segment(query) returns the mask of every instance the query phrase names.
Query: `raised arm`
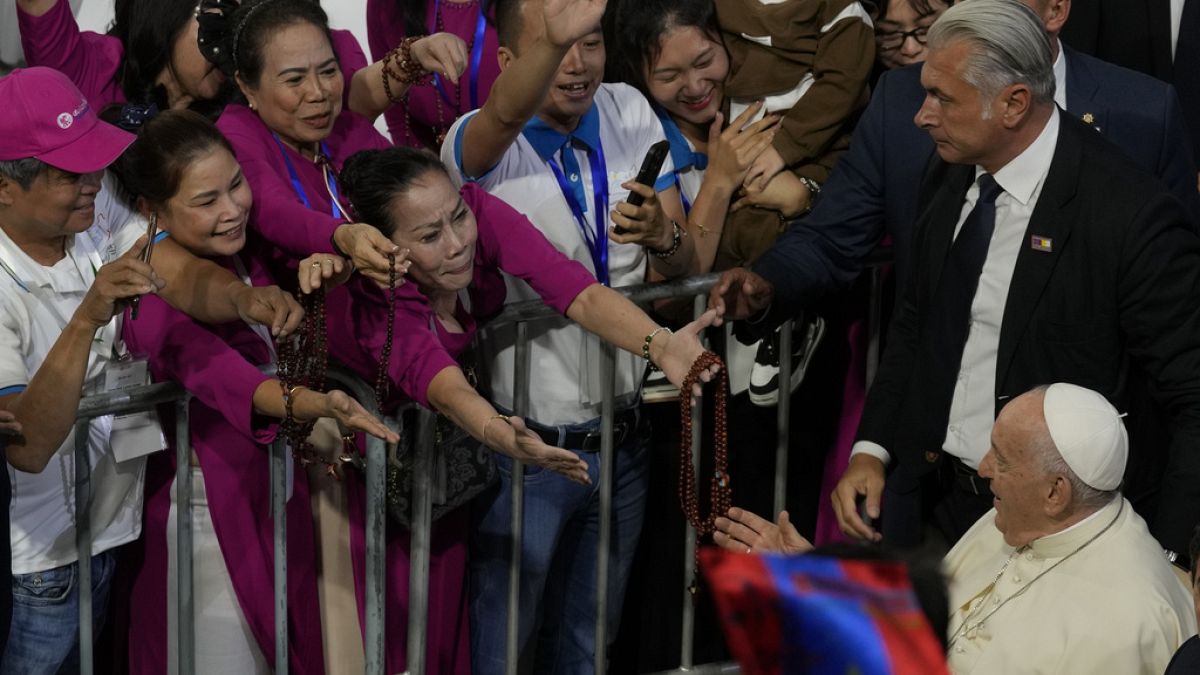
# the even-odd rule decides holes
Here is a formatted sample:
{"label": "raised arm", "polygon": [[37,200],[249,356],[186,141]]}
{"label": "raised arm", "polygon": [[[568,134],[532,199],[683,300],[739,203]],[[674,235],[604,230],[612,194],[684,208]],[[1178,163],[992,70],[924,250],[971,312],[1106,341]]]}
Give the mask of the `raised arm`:
{"label": "raised arm", "polygon": [[477,177],[494,167],[521,132],[526,122],[536,114],[547,94],[560,63],[571,49],[589,49],[589,39],[601,43],[601,21],[607,0],[523,0],[524,5],[541,4],[541,11],[534,11],[533,7],[523,6],[524,20],[539,23],[535,31],[533,25],[528,32],[535,35],[521,45],[519,55],[515,45],[500,48],[501,74],[494,83],[490,94],[480,111],[465,124],[462,146],[462,172],[469,177]]}
{"label": "raised arm", "polygon": [[[465,71],[467,64],[467,48],[463,40],[456,35],[448,33],[436,33],[399,46],[381,60],[355,72],[352,78],[349,95],[349,108],[369,119],[375,119],[395,103],[408,104],[402,99],[414,82],[425,74],[436,73],[457,87],[459,76]],[[413,64],[421,69],[415,73],[408,73],[405,69],[407,64]]]}
{"label": "raised arm", "polygon": [[17,6],[23,11],[35,17],[41,16],[48,12],[60,1],[65,2],[67,0],[17,0]]}

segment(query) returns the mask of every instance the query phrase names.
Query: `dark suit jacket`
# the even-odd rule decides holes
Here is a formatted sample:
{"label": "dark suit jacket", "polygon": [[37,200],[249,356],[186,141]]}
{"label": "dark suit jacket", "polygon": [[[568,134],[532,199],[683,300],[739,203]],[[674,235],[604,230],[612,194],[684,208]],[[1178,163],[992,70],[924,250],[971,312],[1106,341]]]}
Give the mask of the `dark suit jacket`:
{"label": "dark suit jacket", "polygon": [[1170,49],[1170,0],[1074,0],[1069,17],[1060,34],[1061,39],[1080,51],[1111,63],[1150,75],[1169,82],[1172,75],[1172,57]]}
{"label": "dark suit jacket", "polygon": [[[890,234],[895,253],[898,289],[906,283],[912,227],[917,217],[917,199],[922,173],[934,155],[934,145],[927,132],[917,127],[913,120],[923,101],[919,64],[884,73],[856,129],[849,149],[824,187],[811,215],[795,223],[752,268],[774,284],[776,291],[772,315],[760,326],[770,328],[827,293],[847,284],[859,275],[866,255]],[[1187,137],[1176,95],[1167,84],[1065,48],[1067,72],[1067,110],[1074,117],[1092,116],[1091,124],[1129,155],[1140,168],[1161,179],[1185,204],[1200,224],[1200,203]]]}
{"label": "dark suit jacket", "polygon": [[[1152,377],[1171,416],[1171,439],[1159,510],[1152,529],[1164,546],[1185,551],[1193,527],[1200,518],[1200,239],[1181,206],[1160,183],[1139,171],[1125,155],[1082,123],[1064,114],[1055,154],[1023,241],[1036,234],[1054,241],[1050,254],[1024,245],[1018,256],[1001,326],[996,368],[996,412],[1010,399],[1042,383],[1069,382],[1098,391],[1123,408],[1129,358],[1134,360]],[[930,166],[921,191],[922,214],[914,232],[911,277],[897,308],[888,347],[866,404],[858,436],[886,447],[894,458],[891,482],[903,493],[938,462],[945,430],[924,433],[904,421],[929,416],[929,401],[913,376],[926,315],[939,310],[930,304],[975,167],[943,163],[939,158]]]}

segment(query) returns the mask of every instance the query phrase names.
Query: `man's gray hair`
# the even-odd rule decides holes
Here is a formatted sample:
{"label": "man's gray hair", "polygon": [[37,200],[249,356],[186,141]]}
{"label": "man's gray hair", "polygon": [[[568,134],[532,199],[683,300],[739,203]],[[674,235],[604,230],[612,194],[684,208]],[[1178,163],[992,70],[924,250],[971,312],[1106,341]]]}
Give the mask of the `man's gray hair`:
{"label": "man's gray hair", "polygon": [[977,90],[984,101],[989,101],[1006,87],[1019,83],[1028,84],[1036,101],[1047,103],[1053,102],[1056,86],[1053,68],[1054,57],[1049,36],[1041,19],[1032,9],[1017,0],[969,0],[950,7],[932,26],[928,35],[928,48],[941,49],[960,42],[966,42],[971,48],[963,70],[963,78]]}
{"label": "man's gray hair", "polygon": [[25,158],[14,160],[0,160],[0,175],[11,180],[19,185],[24,190],[28,191],[37,177],[48,169],[48,165],[36,158]]}

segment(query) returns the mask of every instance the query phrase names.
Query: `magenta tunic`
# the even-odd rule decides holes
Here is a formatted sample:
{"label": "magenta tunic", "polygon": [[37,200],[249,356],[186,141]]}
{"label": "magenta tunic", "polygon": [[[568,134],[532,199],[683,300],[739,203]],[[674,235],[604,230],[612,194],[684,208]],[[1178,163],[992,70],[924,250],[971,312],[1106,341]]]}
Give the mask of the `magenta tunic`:
{"label": "magenta tunic", "polygon": [[[26,62],[31,66],[44,66],[56,69],[68,76],[82,92],[91,106],[98,111],[112,103],[122,103],[127,101],[119,80],[119,73],[124,55],[124,47],[118,38],[89,31],[81,31],[66,0],[60,0],[42,16],[34,17],[18,7],[18,21]],[[367,65],[365,54],[351,32],[344,30],[331,30],[333,46],[347,83],[344,105],[348,102],[349,82],[355,72]]]}
{"label": "magenta tunic", "polygon": [[[206,483],[211,520],[241,609],[267,662],[274,663],[273,538],[267,445],[273,441],[278,427],[253,411],[253,393],[267,378],[257,367],[271,362],[271,353],[263,337],[241,322],[203,326],[154,295],[143,296],[138,320],[124,319],[124,337],[132,354],[147,356],[155,382],[177,381],[193,394],[190,406],[190,439]],[[165,404],[158,410],[171,448],[149,458],[144,515],[145,557],[136,573],[131,603],[129,651],[131,672],[157,675],[168,671],[167,635],[168,547],[166,536],[175,463],[174,406]],[[293,495],[288,504],[288,568],[289,660],[292,672],[319,675],[325,671],[315,566],[316,556],[306,472],[296,470]],[[254,286],[272,283],[264,267],[249,259],[246,263]],[[231,259],[217,260],[233,272]]]}
{"label": "magenta tunic", "polygon": [[[562,255],[521,213],[471,183],[461,188],[462,197],[477,218],[478,238],[474,263],[474,277],[469,289],[470,311],[460,302],[455,309],[464,333],[447,333],[438,321],[432,321],[437,333],[431,332],[432,309],[411,282],[398,289],[392,352],[388,370],[394,390],[388,407],[410,399],[428,407],[428,386],[436,374],[449,367],[457,367],[456,357],[471,343],[478,322],[495,315],[503,306],[507,290],[501,270],[527,281],[551,306],[563,313],[580,292],[597,281],[581,264]],[[467,598],[465,583],[468,530],[468,509],[460,507],[436,522],[432,529],[427,657],[429,673],[469,673]],[[386,334],[387,296],[375,283],[356,275],[350,282],[353,333],[358,339],[338,355],[365,380],[373,383]],[[397,649],[403,650],[403,640],[391,637],[393,629],[406,630],[407,614],[394,614],[393,605],[407,606],[408,577],[388,573],[389,660]],[[399,552],[407,566],[409,533],[389,527],[388,570],[393,570]],[[362,529],[354,529],[351,541],[355,567],[360,570],[366,555]],[[388,662],[389,673],[404,667],[402,662]],[[361,580],[357,578],[359,595],[365,591]],[[360,510],[364,501],[355,499],[352,503]]]}
{"label": "magenta tunic", "polygon": [[[417,34],[428,34],[441,31],[457,35],[468,44],[468,71],[464,72],[457,87],[448,82],[442,82],[447,100],[442,98],[432,83],[411,87],[405,103],[393,106],[384,113],[393,142],[400,146],[423,147],[438,152],[441,146],[436,137],[445,132],[458,117],[484,104],[500,71],[497,56],[499,46],[494,23],[485,20],[482,44],[477,51],[479,55],[475,88],[471,87],[470,66],[480,14],[480,0],[471,0],[461,3],[448,0],[426,0],[426,25]],[[374,61],[381,60],[386,53],[395,47],[407,36],[400,0],[367,0],[367,26],[369,47]],[[472,89],[475,93],[476,103],[472,104]],[[440,15],[441,29],[437,26]]]}

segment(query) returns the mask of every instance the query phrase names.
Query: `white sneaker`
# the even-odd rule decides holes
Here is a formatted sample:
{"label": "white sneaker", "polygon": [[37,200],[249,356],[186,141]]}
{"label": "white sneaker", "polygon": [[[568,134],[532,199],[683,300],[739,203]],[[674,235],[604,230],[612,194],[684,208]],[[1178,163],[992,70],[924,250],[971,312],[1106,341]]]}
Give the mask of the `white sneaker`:
{"label": "white sneaker", "polygon": [[[752,403],[762,407],[777,406],[779,393],[779,349],[780,331],[776,330],[771,336],[759,342],[754,364],[751,371],[749,386],[749,396]],[[793,322],[791,373],[789,393],[795,391],[803,380],[813,354],[823,339],[825,332],[825,323],[822,317],[806,313]]]}

